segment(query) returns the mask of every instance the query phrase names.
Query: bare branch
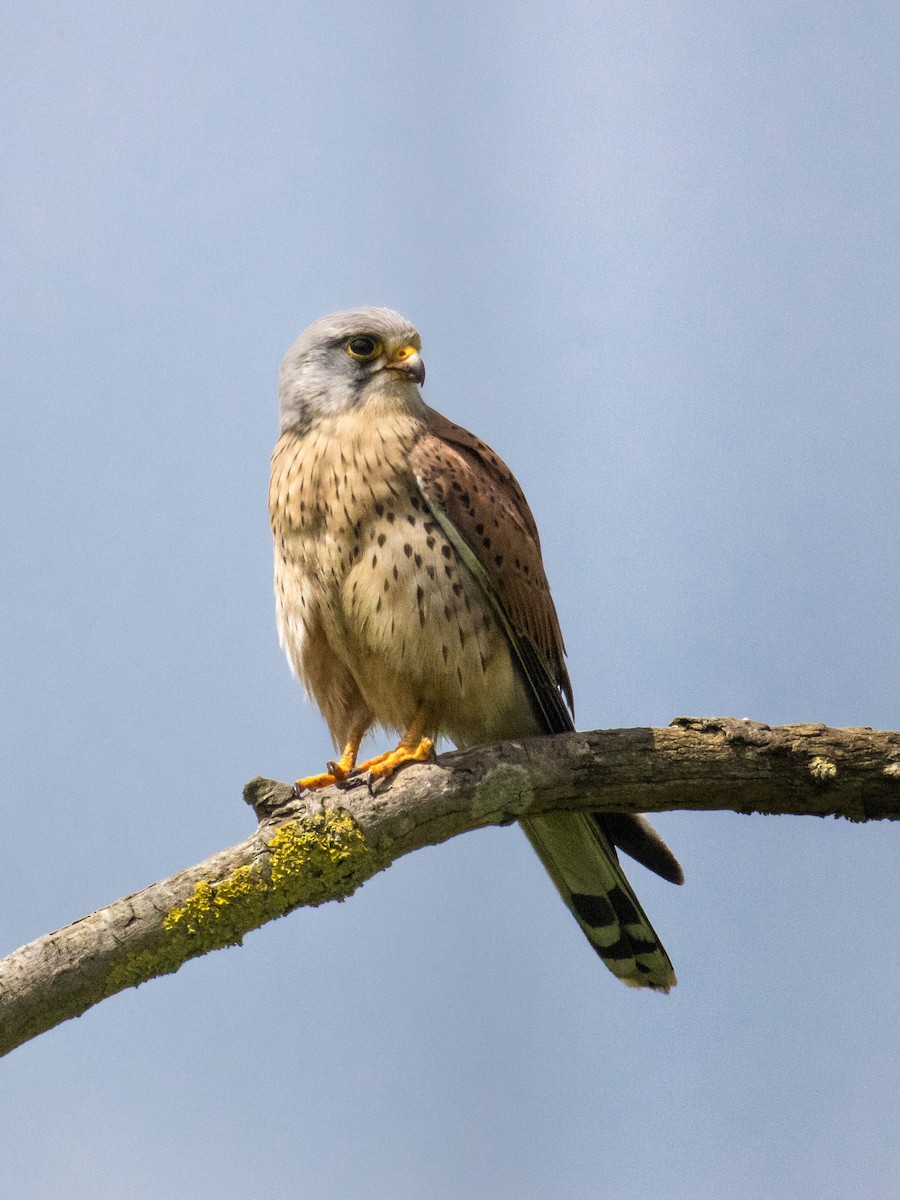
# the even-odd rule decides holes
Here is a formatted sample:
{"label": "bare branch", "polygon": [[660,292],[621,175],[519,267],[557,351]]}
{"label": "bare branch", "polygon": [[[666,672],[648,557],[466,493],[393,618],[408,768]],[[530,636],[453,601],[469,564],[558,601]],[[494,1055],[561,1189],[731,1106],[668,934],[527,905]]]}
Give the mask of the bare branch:
{"label": "bare branch", "polygon": [[246,841],[25,946],[0,961],[0,1054],[84,1011],[107,996],[178,969],[188,959],[240,941],[247,932],[295,908],[347,897],[365,880],[402,855],[466,831],[546,811],[588,808],[598,811],[656,812],[677,809],[841,816],[857,821],[900,817],[900,733],[801,725],[772,728],[746,720],[677,718],[668,728],[597,731],[505,743],[442,756],[436,763],[406,769],[373,796],[363,787],[322,791],[314,800],[297,801],[289,785],[258,778],[245,787],[245,798],[259,816],[259,828]]}

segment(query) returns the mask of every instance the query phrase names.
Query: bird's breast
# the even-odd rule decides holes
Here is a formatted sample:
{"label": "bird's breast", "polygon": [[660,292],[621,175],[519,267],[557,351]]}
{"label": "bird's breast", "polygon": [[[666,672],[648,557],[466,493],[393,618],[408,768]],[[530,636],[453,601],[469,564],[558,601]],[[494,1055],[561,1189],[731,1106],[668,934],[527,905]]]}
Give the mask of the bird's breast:
{"label": "bird's breast", "polygon": [[305,641],[321,625],[332,643],[345,644],[347,615],[343,592],[347,577],[377,538],[376,524],[397,520],[397,509],[408,505],[416,486],[408,467],[409,454],[420,432],[420,421],[400,413],[374,421],[359,410],[328,415],[303,435],[289,429],[280,438],[273,453],[269,497],[269,509],[275,549],[275,585],[280,639],[297,674],[305,676],[302,663]]}
{"label": "bird's breast", "polygon": [[429,707],[431,729],[465,742],[529,732],[530,713],[512,664],[508,642],[492,608],[425,503],[408,462],[422,428],[417,421],[400,418],[368,425],[341,413],[304,435],[284,433],[273,454],[269,502],[275,546],[275,578],[279,636],[293,669],[314,695],[324,652],[332,656],[335,670],[349,672],[376,721],[390,728],[404,729],[422,705]]}
{"label": "bird's breast", "polygon": [[405,502],[416,486],[408,465],[410,452],[420,432],[420,422],[400,415],[389,421],[371,422],[354,411],[335,414],[325,418],[302,436],[290,430],[281,435],[273,453],[269,500],[270,519],[276,543],[289,561],[306,561],[309,566],[322,566],[323,552],[332,570],[338,571],[340,563],[359,556],[370,524],[382,513]]}

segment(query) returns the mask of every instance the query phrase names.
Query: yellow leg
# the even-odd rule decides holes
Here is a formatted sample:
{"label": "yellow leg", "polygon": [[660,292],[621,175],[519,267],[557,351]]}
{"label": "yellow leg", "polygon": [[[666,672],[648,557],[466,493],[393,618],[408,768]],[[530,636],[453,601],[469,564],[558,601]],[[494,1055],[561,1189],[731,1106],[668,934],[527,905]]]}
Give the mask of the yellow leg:
{"label": "yellow leg", "polygon": [[339,761],[329,760],[327,766],[330,773],[339,781],[343,781],[355,768],[360,745],[366,731],[362,730],[353,733],[344,748]]}
{"label": "yellow leg", "polygon": [[344,782],[355,767],[360,745],[369,725],[352,731],[338,762],[328,761],[328,772],[301,778],[295,781],[294,787],[295,792],[310,791]]}

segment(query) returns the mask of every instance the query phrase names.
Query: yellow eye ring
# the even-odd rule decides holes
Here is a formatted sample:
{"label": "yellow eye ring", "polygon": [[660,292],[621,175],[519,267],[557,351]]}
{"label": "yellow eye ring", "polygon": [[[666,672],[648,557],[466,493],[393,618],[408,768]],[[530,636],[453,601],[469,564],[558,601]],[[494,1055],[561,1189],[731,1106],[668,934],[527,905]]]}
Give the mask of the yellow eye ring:
{"label": "yellow eye ring", "polygon": [[351,357],[361,360],[369,360],[380,354],[383,348],[381,341],[372,335],[358,335],[349,339],[346,345],[346,351]]}

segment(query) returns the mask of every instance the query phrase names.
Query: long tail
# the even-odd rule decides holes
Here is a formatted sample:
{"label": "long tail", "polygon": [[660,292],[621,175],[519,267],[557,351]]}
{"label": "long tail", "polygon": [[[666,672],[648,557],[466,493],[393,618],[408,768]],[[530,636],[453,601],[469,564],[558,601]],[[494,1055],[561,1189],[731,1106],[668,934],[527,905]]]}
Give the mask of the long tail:
{"label": "long tail", "polygon": [[676,983],[676,977],[671,963],[620,866],[615,849],[600,820],[594,814],[575,812],[533,817],[520,823],[563,898],[595,950],[613,974],[631,987],[646,987],[666,993]]}

